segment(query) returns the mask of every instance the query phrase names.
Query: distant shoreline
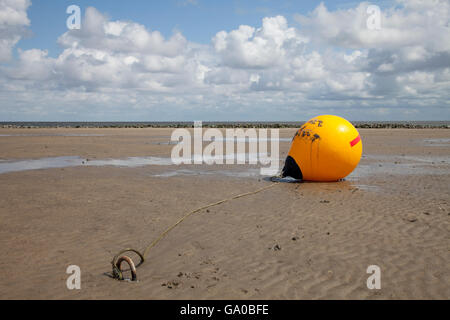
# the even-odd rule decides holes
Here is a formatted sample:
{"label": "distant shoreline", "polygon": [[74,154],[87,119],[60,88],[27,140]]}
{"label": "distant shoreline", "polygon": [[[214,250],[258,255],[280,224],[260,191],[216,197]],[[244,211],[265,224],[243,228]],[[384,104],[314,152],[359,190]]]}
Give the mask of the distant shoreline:
{"label": "distant shoreline", "polygon": [[[20,128],[24,129],[43,128],[193,128],[194,122],[0,122],[0,128]],[[398,121],[386,122],[354,121],[353,124],[356,128],[374,128],[378,129],[395,128],[418,129],[437,128],[446,129],[450,129],[450,121]],[[297,128],[304,124],[304,122],[220,122],[204,121],[202,127],[209,128]]]}

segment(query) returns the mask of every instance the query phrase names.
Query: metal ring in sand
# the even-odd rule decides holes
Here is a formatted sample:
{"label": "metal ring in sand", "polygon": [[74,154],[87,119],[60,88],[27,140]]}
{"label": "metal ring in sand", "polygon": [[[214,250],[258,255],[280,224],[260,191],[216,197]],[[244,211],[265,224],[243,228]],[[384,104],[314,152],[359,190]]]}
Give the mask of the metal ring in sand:
{"label": "metal ring in sand", "polygon": [[[144,261],[144,258],[142,254],[136,250],[130,249],[126,249],[128,250],[124,250],[114,257],[112,261],[113,277],[119,280],[125,280],[123,276],[123,271],[121,267],[122,262],[126,262],[128,265],[131,272],[131,281],[137,281],[137,273],[136,268],[141,265]],[[140,263],[136,266],[131,258],[125,255],[119,256],[124,253],[126,252],[133,252],[137,254],[141,259]]]}

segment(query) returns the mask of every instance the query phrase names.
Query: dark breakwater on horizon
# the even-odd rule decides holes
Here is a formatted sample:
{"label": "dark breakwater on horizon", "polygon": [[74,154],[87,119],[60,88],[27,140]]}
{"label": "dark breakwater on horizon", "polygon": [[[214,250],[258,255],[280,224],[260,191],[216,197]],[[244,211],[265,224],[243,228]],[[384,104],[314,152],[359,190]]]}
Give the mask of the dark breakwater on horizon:
{"label": "dark breakwater on horizon", "polygon": [[[0,122],[0,128],[189,128],[194,126],[193,122],[174,121],[172,122]],[[413,129],[428,128],[442,128],[446,129],[450,128],[450,121],[351,121],[356,128],[409,128]],[[203,127],[208,128],[298,128],[304,124],[304,121],[292,122],[285,122],[281,121],[275,122],[263,122],[227,121],[223,122],[215,121],[203,121]]]}

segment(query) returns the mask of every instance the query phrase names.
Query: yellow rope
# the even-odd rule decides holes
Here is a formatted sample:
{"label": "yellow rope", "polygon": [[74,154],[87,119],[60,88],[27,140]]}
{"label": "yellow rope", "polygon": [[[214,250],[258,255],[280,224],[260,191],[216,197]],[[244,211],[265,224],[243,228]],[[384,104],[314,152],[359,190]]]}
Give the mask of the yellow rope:
{"label": "yellow rope", "polygon": [[209,204],[196,209],[191,211],[187,213],[182,217],[174,224],[161,233],[158,238],[154,240],[151,244],[146,247],[143,254],[137,250],[130,248],[125,249],[121,251],[115,255],[112,261],[113,273],[113,277],[120,280],[123,280],[123,276],[122,272],[117,264],[117,262],[122,254],[126,252],[133,252],[137,254],[141,259],[140,263],[135,267],[137,268],[143,264],[147,256],[149,251],[157,244],[172,230],[186,219],[193,214],[211,207],[216,206],[229,201],[247,196],[256,194],[276,186],[279,182],[276,182],[270,185],[259,189],[255,191],[244,193]]}

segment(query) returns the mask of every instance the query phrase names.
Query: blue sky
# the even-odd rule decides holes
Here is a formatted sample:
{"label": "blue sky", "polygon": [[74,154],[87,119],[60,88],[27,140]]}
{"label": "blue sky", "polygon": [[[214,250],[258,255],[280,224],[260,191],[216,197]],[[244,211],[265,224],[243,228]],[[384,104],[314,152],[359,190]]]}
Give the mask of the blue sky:
{"label": "blue sky", "polygon": [[[428,1],[424,0],[342,1],[289,1],[253,0],[208,1],[204,0],[132,1],[0,0],[0,117],[0,121],[39,120],[67,121],[200,120],[305,120],[317,114],[330,113],[341,115],[353,120],[449,120],[450,62],[449,2],[444,0]],[[66,26],[66,7],[78,4],[82,13],[81,30],[68,30]],[[369,14],[366,9],[371,5],[378,5],[380,28],[375,30],[368,27]]]}
{"label": "blue sky", "polygon": [[[53,57],[61,51],[55,40],[66,31],[66,8],[73,4],[78,5],[82,11],[89,6],[94,6],[100,11],[105,13],[113,20],[130,20],[144,25],[150,30],[159,30],[164,36],[169,37],[175,30],[179,30],[192,41],[202,43],[209,43],[218,30],[232,30],[242,24],[257,25],[261,23],[261,19],[267,16],[285,15],[290,20],[295,11],[305,13],[314,9],[318,1],[279,1],[259,0],[239,1],[235,0],[223,1],[206,1],[170,0],[166,1],[144,0],[133,0],[125,2],[114,0],[99,0],[95,1],[73,0],[40,0],[33,3],[28,12],[31,23],[31,35],[21,40],[17,47],[25,49],[39,48],[48,50]],[[333,1],[326,2],[330,7],[343,6],[345,2]]]}

